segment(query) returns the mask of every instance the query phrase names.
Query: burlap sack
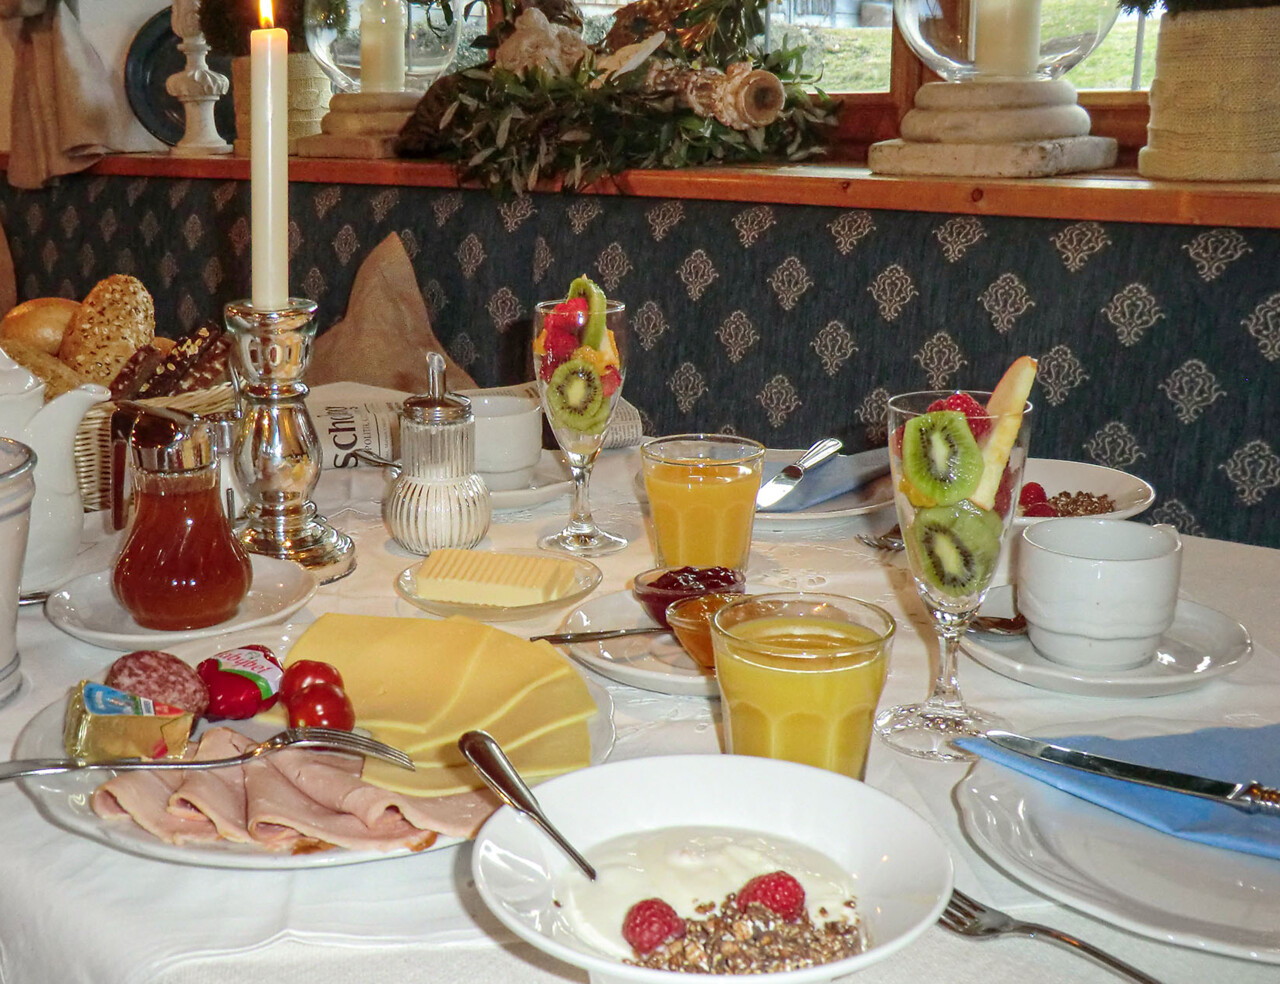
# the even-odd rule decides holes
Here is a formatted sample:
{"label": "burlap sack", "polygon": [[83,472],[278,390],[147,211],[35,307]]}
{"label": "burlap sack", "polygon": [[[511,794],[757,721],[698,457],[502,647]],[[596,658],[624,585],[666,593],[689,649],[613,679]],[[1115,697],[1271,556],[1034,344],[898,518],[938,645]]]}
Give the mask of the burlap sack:
{"label": "burlap sack", "polygon": [[475,380],[449,356],[435,335],[409,257],[398,234],[392,233],[370,252],[357,272],[344,318],[316,340],[306,377],[309,384],[350,381],[413,393],[425,392],[428,380],[426,356],[431,350],[443,354],[446,362],[446,386],[449,391],[476,387]]}

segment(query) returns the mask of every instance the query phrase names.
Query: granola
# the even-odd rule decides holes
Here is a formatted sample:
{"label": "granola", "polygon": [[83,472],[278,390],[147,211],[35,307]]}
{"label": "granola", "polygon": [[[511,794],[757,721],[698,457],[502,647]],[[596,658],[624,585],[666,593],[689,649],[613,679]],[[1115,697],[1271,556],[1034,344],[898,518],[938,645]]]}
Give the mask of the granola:
{"label": "granola", "polygon": [[740,911],[736,903],[736,893],[730,893],[718,907],[711,904],[698,907],[704,918],[685,918],[685,934],[627,963],[637,966],[683,973],[754,974],[793,970],[834,962],[865,951],[869,945],[850,899],[845,905],[849,911],[828,919],[825,908],[818,913],[825,921],[816,925],[807,911],[791,922],[782,919],[760,903],[751,903]]}
{"label": "granola", "polygon": [[1116,508],[1114,500],[1108,495],[1099,495],[1083,491],[1069,492],[1063,491],[1048,499],[1048,503],[1057,511],[1057,515],[1063,517],[1072,517],[1096,515],[1113,512]]}

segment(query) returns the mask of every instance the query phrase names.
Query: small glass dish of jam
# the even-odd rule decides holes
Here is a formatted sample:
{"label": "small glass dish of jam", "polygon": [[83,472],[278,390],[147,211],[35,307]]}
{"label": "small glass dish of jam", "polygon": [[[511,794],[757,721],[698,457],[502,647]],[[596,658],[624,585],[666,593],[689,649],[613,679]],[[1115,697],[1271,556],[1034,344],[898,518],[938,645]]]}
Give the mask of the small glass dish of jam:
{"label": "small glass dish of jam", "polygon": [[714,673],[714,658],[710,622],[715,613],[726,604],[738,597],[741,593],[713,592],[680,600],[670,604],[665,613],[669,626],[688,655],[701,667]]}
{"label": "small glass dish of jam", "polygon": [[719,593],[740,594],[744,592],[746,579],[743,572],[722,567],[699,568],[682,567],[678,568],[654,568],[636,575],[633,581],[632,593],[653,619],[665,627],[670,628],[666,615],[667,608],[673,602],[714,592]]}

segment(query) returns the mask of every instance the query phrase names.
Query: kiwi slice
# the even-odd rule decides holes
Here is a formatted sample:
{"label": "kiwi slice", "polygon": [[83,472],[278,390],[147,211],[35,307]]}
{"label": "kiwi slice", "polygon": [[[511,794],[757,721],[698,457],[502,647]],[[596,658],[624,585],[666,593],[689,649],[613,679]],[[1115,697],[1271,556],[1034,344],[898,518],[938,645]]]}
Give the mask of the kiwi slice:
{"label": "kiwi slice", "polygon": [[597,349],[601,348],[606,336],[606,318],[605,313],[607,301],[605,293],[595,282],[583,275],[572,281],[567,297],[571,299],[584,296],[588,302],[588,310],[587,321],[581,337],[582,344]]}
{"label": "kiwi slice", "polygon": [[967,501],[952,505],[930,507],[917,511],[906,532],[907,545],[917,559],[920,575],[929,585],[947,596],[960,597],[976,593],[988,584],[999,555],[1002,527],[1000,517],[992,511],[979,509]]}
{"label": "kiwi slice", "polygon": [[604,398],[602,383],[598,372],[592,364],[582,359],[568,359],[556,368],[546,388],[547,404],[553,416],[566,427],[574,430],[592,432],[588,429],[595,424],[603,405],[607,417],[608,401]]}
{"label": "kiwi slice", "polygon": [[905,424],[902,448],[903,475],[922,493],[940,505],[954,504],[969,497],[979,485],[984,467],[983,456],[972,434],[964,414],[956,411],[933,411],[911,419]]}

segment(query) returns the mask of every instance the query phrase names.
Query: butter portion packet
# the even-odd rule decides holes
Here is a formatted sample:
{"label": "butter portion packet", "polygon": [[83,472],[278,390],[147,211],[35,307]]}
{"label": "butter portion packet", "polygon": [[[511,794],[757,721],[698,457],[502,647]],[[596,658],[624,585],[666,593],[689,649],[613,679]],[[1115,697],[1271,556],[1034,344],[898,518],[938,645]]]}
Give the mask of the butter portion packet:
{"label": "butter portion packet", "polygon": [[129,758],[181,758],[185,752],[194,721],[191,713],[178,708],[90,681],[81,681],[70,697],[64,724],[64,748],[69,757],[89,762],[97,762]]}

